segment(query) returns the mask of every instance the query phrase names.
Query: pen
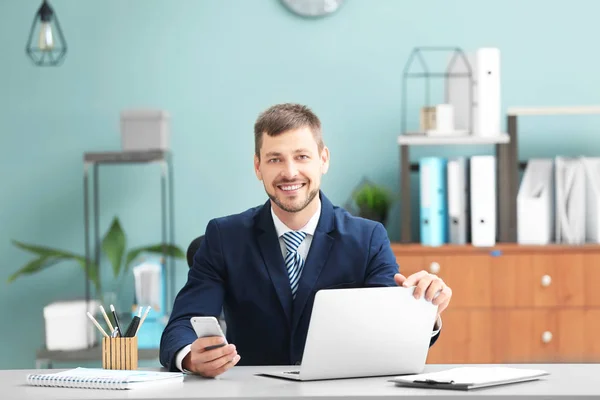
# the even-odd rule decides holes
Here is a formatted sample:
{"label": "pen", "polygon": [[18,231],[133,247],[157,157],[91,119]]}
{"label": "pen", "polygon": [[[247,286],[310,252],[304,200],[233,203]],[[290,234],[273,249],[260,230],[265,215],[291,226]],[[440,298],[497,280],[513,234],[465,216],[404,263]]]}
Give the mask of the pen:
{"label": "pen", "polygon": [[109,337],[108,335],[91,314],[88,310],[87,315],[92,321],[95,325],[101,332],[105,337]]}
{"label": "pen", "polygon": [[101,305],[99,306],[105,320],[111,332],[115,329],[114,328],[111,323],[110,320],[107,315],[103,306]]}
{"label": "pen", "polygon": [[137,333],[141,327],[149,312],[151,310],[151,306],[148,306],[140,322],[134,335],[135,337],[137,334]]}
{"label": "pen", "polygon": [[118,319],[117,314],[113,305],[111,303],[110,308],[112,312],[115,322],[118,335],[118,336],[122,336],[122,333]]}
{"label": "pen", "polygon": [[454,380],[446,381],[439,381],[431,379],[426,379],[424,380],[415,380],[412,382],[417,383],[436,384],[454,384],[455,382]]}

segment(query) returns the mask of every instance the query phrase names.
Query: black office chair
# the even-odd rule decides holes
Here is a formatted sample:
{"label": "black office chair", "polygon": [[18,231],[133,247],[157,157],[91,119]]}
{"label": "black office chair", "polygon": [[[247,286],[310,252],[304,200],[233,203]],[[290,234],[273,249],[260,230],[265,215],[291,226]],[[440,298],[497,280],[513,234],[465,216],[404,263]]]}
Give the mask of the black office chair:
{"label": "black office chair", "polygon": [[188,267],[192,267],[193,263],[193,259],[195,254],[199,248],[204,238],[204,235],[201,235],[193,240],[188,247],[187,252],[187,257]]}
{"label": "black office chair", "polygon": [[[198,250],[201,244],[204,239],[204,235],[201,235],[193,240],[188,247],[187,252],[187,257],[188,267],[191,268],[193,264],[193,259],[195,254]],[[226,332],[226,324],[223,311],[222,311],[219,317],[219,321],[221,325],[223,332]]]}

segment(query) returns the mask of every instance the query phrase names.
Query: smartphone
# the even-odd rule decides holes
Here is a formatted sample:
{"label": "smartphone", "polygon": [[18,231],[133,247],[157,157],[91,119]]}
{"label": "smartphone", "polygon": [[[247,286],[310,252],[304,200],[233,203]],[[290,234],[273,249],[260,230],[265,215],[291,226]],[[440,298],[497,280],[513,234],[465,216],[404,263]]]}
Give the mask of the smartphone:
{"label": "smartphone", "polygon": [[211,316],[199,316],[197,317],[193,317],[190,319],[192,326],[196,333],[198,338],[204,337],[219,336],[223,337],[225,343],[221,344],[207,347],[206,350],[210,350],[224,346],[227,344],[226,338],[216,318]]}

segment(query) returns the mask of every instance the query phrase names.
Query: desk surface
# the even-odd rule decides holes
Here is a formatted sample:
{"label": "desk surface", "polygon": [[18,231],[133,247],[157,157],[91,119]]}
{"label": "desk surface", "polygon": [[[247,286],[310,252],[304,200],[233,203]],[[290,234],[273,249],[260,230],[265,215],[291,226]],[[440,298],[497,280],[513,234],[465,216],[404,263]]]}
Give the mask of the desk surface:
{"label": "desk surface", "polygon": [[[149,389],[119,390],[77,389],[30,386],[24,383],[27,375],[35,370],[0,370],[0,393],[4,399],[34,399],[38,400],[55,399],[246,399],[276,398],[281,399],[329,399],[341,397],[348,399],[394,398],[413,399],[429,396],[435,398],[447,398],[455,396],[468,396],[472,398],[507,398],[515,396],[537,395],[547,399],[585,395],[600,396],[600,386],[597,382],[600,375],[600,364],[520,364],[511,366],[525,368],[544,369],[551,374],[538,381],[519,383],[467,391],[440,390],[397,387],[389,381],[390,377],[365,378],[306,382],[298,382],[254,375],[265,370],[275,370],[288,369],[284,367],[235,367],[216,379],[206,379],[196,376],[187,375],[183,383],[170,384]],[[431,372],[455,367],[459,365],[428,365],[424,372]],[[59,371],[41,370],[36,372],[46,373]]]}

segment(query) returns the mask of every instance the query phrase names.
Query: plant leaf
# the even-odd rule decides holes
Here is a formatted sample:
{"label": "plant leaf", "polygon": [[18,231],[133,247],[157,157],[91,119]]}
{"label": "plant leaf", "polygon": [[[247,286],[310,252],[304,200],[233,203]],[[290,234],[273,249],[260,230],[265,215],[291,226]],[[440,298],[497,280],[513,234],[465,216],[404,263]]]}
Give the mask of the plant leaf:
{"label": "plant leaf", "polygon": [[42,257],[76,257],[76,255],[72,253],[65,251],[50,248],[46,247],[28,244],[14,240],[13,239],[13,244],[18,247],[22,249],[33,253],[38,255]]}
{"label": "plant leaf", "polygon": [[[8,281],[11,282],[21,275],[36,273],[61,261],[70,260],[75,260],[82,268],[85,273],[86,266],[85,257],[65,251],[34,245],[27,244],[13,240],[14,245],[22,249],[33,253],[39,255],[39,257],[31,261],[9,277]],[[100,286],[98,278],[98,267],[91,259],[89,263],[88,279],[94,284],[95,288],[99,290]]]}
{"label": "plant leaf", "polygon": [[118,218],[114,218],[110,228],[106,234],[102,242],[102,248],[107,257],[111,261],[114,276],[117,277],[120,271],[126,244],[126,237],[120,225]]}
{"label": "plant leaf", "polygon": [[[145,252],[163,254],[163,244],[157,244],[155,245],[141,247],[133,249],[127,254],[125,265],[125,271],[129,271],[128,270],[132,261],[136,259],[140,254]],[[169,256],[182,259],[187,257],[181,249],[175,245],[170,244],[166,244],[166,255]]]}
{"label": "plant leaf", "polygon": [[17,271],[10,275],[8,279],[8,283],[12,282],[22,275],[30,275],[38,272],[48,267],[57,263],[61,259],[49,256],[42,256],[33,260],[26,264],[21,268]]}

